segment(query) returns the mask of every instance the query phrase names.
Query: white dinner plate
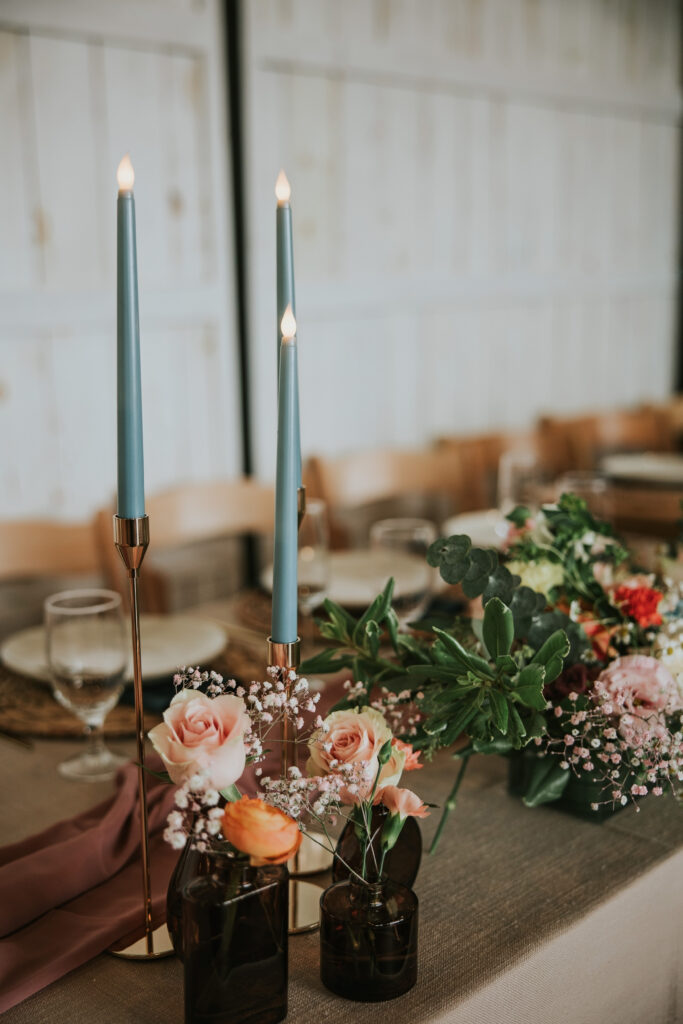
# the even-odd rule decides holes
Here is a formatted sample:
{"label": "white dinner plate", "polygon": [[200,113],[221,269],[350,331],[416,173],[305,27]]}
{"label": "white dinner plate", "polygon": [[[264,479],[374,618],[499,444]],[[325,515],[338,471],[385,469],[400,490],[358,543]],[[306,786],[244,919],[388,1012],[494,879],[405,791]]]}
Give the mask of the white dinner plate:
{"label": "white dinner plate", "polygon": [[[398,597],[431,587],[434,583],[434,572],[423,557],[406,553],[364,549],[330,553],[330,581],[326,597],[343,606],[354,608],[366,608],[382,590],[391,576],[395,579],[394,595]],[[261,572],[261,584],[266,591],[272,590],[272,565]]]}
{"label": "white dinner plate", "polygon": [[683,455],[670,453],[649,453],[627,453],[608,456],[602,460],[601,467],[604,473],[611,478],[663,485],[683,486]]}
{"label": "white dinner plate", "polygon": [[470,537],[473,546],[477,547],[501,549],[509,531],[510,524],[498,509],[494,509],[464,513],[450,518],[442,526],[443,535],[447,537],[455,535],[466,535]]}
{"label": "white dinner plate", "polygon": [[[181,666],[194,665],[206,667],[208,662],[222,652],[228,641],[223,629],[216,623],[187,614],[169,616],[141,615],[142,677],[148,680],[167,678]],[[23,630],[8,638],[0,649],[0,657],[7,668],[22,675],[45,682],[51,681],[46,658],[45,627],[39,626]],[[127,681],[132,682],[132,668]]]}

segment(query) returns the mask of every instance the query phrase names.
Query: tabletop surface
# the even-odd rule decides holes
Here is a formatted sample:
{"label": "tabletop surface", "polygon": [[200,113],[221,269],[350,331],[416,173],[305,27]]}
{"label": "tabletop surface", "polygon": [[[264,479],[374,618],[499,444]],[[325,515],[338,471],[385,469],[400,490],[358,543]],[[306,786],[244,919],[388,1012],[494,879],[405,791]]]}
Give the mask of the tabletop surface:
{"label": "tabletop surface", "polygon": [[[683,813],[671,797],[649,798],[637,808],[628,807],[601,825],[575,818],[552,808],[527,809],[506,791],[506,761],[498,758],[475,758],[471,763],[437,855],[425,855],[416,888],[420,901],[420,963],[418,986],[401,999],[401,1020],[423,1022],[463,999],[683,846]],[[183,1020],[182,967],[175,958],[153,963],[127,963],[104,954],[2,1015],[7,1024],[71,1024],[76,1018],[94,1024],[174,1024]],[[58,776],[55,766],[76,749],[76,741],[36,741],[31,751],[0,738],[0,768],[3,780],[3,842],[11,842],[76,813],[109,794],[110,786],[71,783]],[[377,1021],[378,1008],[370,1004],[348,1003],[326,992],[319,979],[317,933],[290,939],[290,1020],[300,1024]],[[431,802],[442,804],[451,786],[456,766],[448,756],[441,756],[410,778],[410,785]],[[422,824],[426,843],[438,821],[438,810]]]}

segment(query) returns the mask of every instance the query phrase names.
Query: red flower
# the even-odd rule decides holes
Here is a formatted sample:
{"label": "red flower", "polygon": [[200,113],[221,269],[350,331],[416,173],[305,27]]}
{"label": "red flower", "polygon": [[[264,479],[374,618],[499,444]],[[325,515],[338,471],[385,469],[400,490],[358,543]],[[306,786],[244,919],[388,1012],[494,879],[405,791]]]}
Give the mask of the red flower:
{"label": "red flower", "polygon": [[658,611],[658,607],[663,597],[662,593],[652,588],[642,585],[631,586],[627,585],[618,585],[613,592],[613,599],[615,603],[625,615],[634,620],[643,628],[661,625],[662,617]]}

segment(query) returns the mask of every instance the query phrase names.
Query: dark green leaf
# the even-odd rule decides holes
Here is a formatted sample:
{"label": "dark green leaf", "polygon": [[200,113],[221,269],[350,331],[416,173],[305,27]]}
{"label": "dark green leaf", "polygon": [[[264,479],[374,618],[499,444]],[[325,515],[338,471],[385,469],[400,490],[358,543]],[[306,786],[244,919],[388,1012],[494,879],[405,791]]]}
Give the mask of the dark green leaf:
{"label": "dark green leaf", "polygon": [[487,741],[477,740],[473,741],[472,747],[474,752],[488,755],[491,754],[507,754],[512,749],[512,745],[510,741],[503,737]]}
{"label": "dark green leaf", "polygon": [[545,666],[545,676],[544,681],[545,685],[555,680],[562,670],[566,658],[570,650],[570,642],[564,630],[558,629],[548,638],[534,656],[532,660],[532,664],[536,663]]}
{"label": "dark green leaf", "polygon": [[491,577],[498,567],[498,554],[492,550],[473,548],[470,553],[470,565],[462,581],[463,590],[468,597],[474,598],[484,593]]}
{"label": "dark green leaf", "polygon": [[488,693],[492,711],[492,716],[494,724],[499,731],[504,735],[507,731],[509,715],[508,702],[504,696],[498,691],[494,689],[490,689]]}
{"label": "dark green leaf", "polygon": [[343,668],[350,666],[352,659],[350,655],[344,656],[339,656],[337,651],[327,649],[303,661],[299,667],[299,674],[303,676],[319,674],[326,674],[336,672]]}
{"label": "dark green leaf", "polygon": [[529,664],[520,673],[513,692],[524,705],[541,711],[545,710],[546,702],[542,692],[543,688],[545,671],[543,665]]}
{"label": "dark green leaf", "polygon": [[567,785],[569,780],[570,771],[561,769],[558,760],[550,755],[535,760],[523,800],[526,806],[533,807],[559,799]]}
{"label": "dark green leaf", "polygon": [[442,577],[447,583],[455,584],[461,581],[469,568],[470,563],[469,554],[472,545],[469,537],[462,535],[456,535],[449,538],[441,538],[433,543],[427,551],[427,560],[429,565],[439,568]]}
{"label": "dark green leaf", "polygon": [[520,584],[520,577],[511,573],[505,566],[498,565],[489,577],[485,588],[482,595],[484,604],[494,597],[499,597],[506,605],[510,606],[515,589]]}
{"label": "dark green leaf", "polygon": [[371,619],[365,625],[365,638],[369,651],[375,659],[378,655],[381,639],[381,630],[378,624],[375,620]]}
{"label": "dark green leaf", "polygon": [[501,656],[508,655],[511,647],[514,633],[514,626],[512,614],[509,608],[505,606],[499,598],[493,598],[486,603],[483,624],[483,636],[485,645],[491,658],[495,659]]}
{"label": "dark green leaf", "polygon": [[434,630],[452,657],[460,666],[488,679],[493,679],[493,673],[490,666],[485,660],[474,654],[468,651],[461,645],[457,639],[444,631],[439,629]]}

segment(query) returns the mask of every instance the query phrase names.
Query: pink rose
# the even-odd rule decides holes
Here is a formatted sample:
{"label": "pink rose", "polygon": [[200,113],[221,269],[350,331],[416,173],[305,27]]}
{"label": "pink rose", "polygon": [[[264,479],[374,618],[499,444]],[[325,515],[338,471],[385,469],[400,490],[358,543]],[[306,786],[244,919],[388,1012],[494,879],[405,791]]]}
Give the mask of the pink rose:
{"label": "pink rose", "polygon": [[[359,766],[358,788],[342,794],[342,802],[354,803],[364,799],[368,799],[379,768],[378,754],[387,741],[392,740],[392,733],[381,711],[367,707],[333,711],[325,720],[322,728],[316,731],[309,740],[309,759],[307,765],[308,774],[312,776],[327,774],[342,765],[355,765]],[[383,765],[380,780],[393,785],[399,781],[406,759],[405,751],[392,746],[390,759]]]}
{"label": "pink rose", "polygon": [[409,790],[390,785],[381,789],[377,794],[374,802],[383,804],[391,815],[399,815],[402,820],[409,816],[423,818],[429,815],[428,808],[415,793]]}
{"label": "pink rose", "polygon": [[369,707],[363,707],[332,712],[325,720],[322,728],[316,731],[309,741],[309,775],[325,775],[339,764],[353,764],[361,762],[374,766],[376,773],[378,766],[377,755],[384,744],[392,738],[392,733],[381,712]]}
{"label": "pink rose", "polygon": [[160,755],[173,782],[180,786],[198,772],[206,773],[211,784],[218,790],[226,789],[238,780],[244,771],[246,760],[244,737],[252,728],[244,700],[234,695],[226,695],[210,698],[198,691],[183,688],[174,697],[163,716],[164,721],[149,732],[149,736],[155,749]]}
{"label": "pink rose", "polygon": [[681,694],[669,669],[658,659],[642,655],[632,655],[617,659],[605,668],[598,678],[596,685],[606,700],[612,702],[623,712],[620,731],[626,741],[632,746],[645,740],[649,732],[664,739],[667,733],[664,713],[683,709]]}

